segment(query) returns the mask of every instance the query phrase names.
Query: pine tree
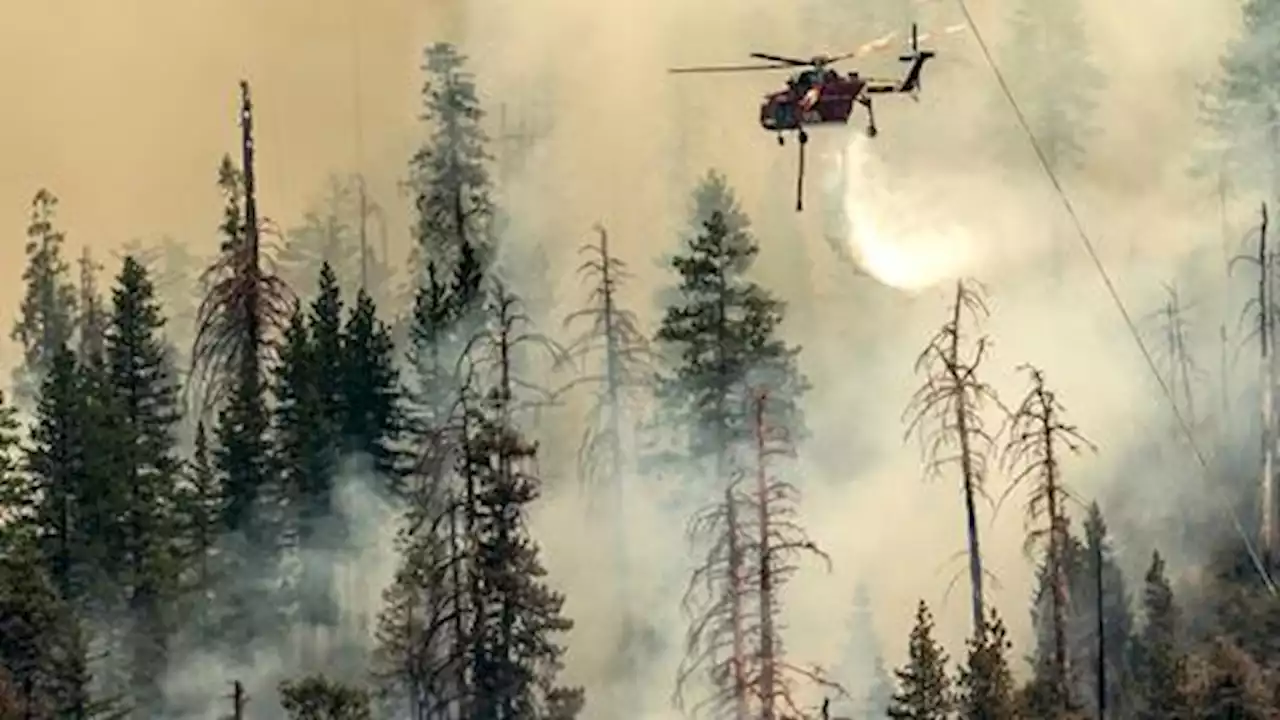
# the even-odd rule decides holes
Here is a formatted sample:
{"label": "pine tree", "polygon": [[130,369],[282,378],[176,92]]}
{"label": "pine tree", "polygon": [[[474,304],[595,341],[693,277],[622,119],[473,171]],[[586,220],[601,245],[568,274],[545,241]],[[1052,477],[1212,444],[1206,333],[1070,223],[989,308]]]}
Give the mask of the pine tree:
{"label": "pine tree", "polygon": [[253,115],[248,82],[241,82],[241,166],[238,170],[229,157],[224,157],[218,183],[225,201],[220,253],[201,278],[207,292],[197,313],[197,327],[191,355],[192,370],[188,387],[199,395],[198,418],[217,410],[215,461],[225,499],[221,521],[228,540],[227,573],[237,582],[227,596],[225,642],[239,652],[246,652],[256,624],[274,630],[280,626],[275,617],[259,618],[254,613],[270,613],[275,604],[268,600],[268,580],[260,576],[279,554],[282,540],[275,518],[283,497],[269,466],[269,418],[265,393],[268,388],[267,365],[272,341],[291,311],[293,295],[279,278],[267,272],[261,240],[263,225],[258,213],[254,159]]}
{"label": "pine tree", "polygon": [[[689,202],[687,230],[678,238],[677,248],[658,257],[655,262],[660,269],[666,271],[671,269],[676,258],[681,256],[703,232],[707,223],[716,212],[720,212],[730,233],[749,232],[750,220],[743,210],[727,178],[723,173],[710,168],[696,185]],[[661,285],[654,296],[657,307],[663,311],[679,303],[682,297],[679,285]]]}
{"label": "pine tree", "polygon": [[399,449],[403,435],[404,423],[401,405],[401,390],[398,370],[394,361],[391,331],[379,318],[372,296],[361,290],[344,327],[340,363],[340,392],[342,403],[340,431],[344,450],[368,456],[372,461],[372,468],[392,491],[403,492],[401,481],[402,467]]}
{"label": "pine tree", "polygon": [[549,698],[545,674],[555,675],[561,668],[565,649],[556,638],[572,629],[573,623],[561,614],[565,596],[550,589],[539,579],[546,574],[525,525],[526,507],[540,496],[540,482],[530,471],[537,449],[510,426],[490,417],[473,440],[472,453],[489,461],[490,471],[478,479],[476,500],[479,510],[475,532],[475,571],[482,594],[477,598],[476,641],[480,653],[472,659],[478,717],[533,717]]}
{"label": "pine tree", "polygon": [[312,354],[313,374],[312,378],[319,405],[315,408],[328,428],[335,444],[341,442],[340,433],[343,411],[342,383],[343,375],[343,318],[345,306],[337,277],[329,265],[323,264],[319,274],[317,295],[311,304],[308,318],[309,340]]}
{"label": "pine tree", "polygon": [[196,425],[191,458],[186,465],[177,488],[174,510],[178,525],[177,534],[183,594],[181,625],[190,631],[190,640],[199,647],[205,647],[214,637],[218,623],[210,616],[216,601],[216,590],[221,583],[219,538],[223,498],[212,460],[207,431],[202,421]]}
{"label": "pine tree", "polygon": [[[1085,668],[1096,669],[1098,665],[1098,629],[1101,625],[1104,639],[1102,644],[1107,671],[1106,699],[1109,712],[1118,713],[1125,711],[1132,696],[1132,669],[1129,662],[1134,623],[1131,598],[1124,573],[1117,563],[1105,521],[1097,502],[1089,504],[1084,523],[1084,544],[1077,561],[1070,563],[1070,583],[1076,614],[1073,623],[1074,662]],[[1097,713],[1097,672],[1079,673],[1077,693],[1085,702],[1083,709],[1086,713]],[[1098,562],[1101,558],[1101,624],[1098,617]]]}
{"label": "pine tree", "polygon": [[427,427],[437,426],[441,423],[457,393],[457,385],[453,336],[455,309],[447,277],[440,274],[439,267],[433,262],[428,264],[424,284],[416,293],[410,331],[410,359],[415,383],[412,395],[416,419],[420,425]]}
{"label": "pine tree", "polygon": [[852,613],[847,641],[843,653],[843,660],[834,676],[844,682],[852,694],[850,698],[837,704],[841,715],[850,718],[884,718],[893,691],[892,679],[884,663],[881,642],[875,630],[872,615],[869,588],[864,582],[859,582],[854,591]]}
{"label": "pine tree", "polygon": [[895,670],[898,689],[893,696],[887,712],[888,717],[897,720],[948,720],[956,707],[950,678],[947,672],[948,659],[945,652],[933,637],[934,625],[933,616],[922,599],[917,608],[915,624],[911,632],[908,647],[908,661],[901,669]]}
{"label": "pine tree", "polygon": [[98,297],[93,302],[101,308],[101,335],[92,342],[79,346],[75,371],[80,415],[76,419],[84,460],[82,471],[80,503],[84,509],[81,519],[86,548],[87,567],[93,568],[97,574],[96,587],[90,595],[94,619],[105,620],[112,643],[123,638],[124,624],[114,620],[126,612],[124,579],[130,571],[125,535],[125,517],[130,510],[130,488],[122,435],[122,409],[107,349],[113,310]]}
{"label": "pine tree", "polygon": [[[1075,670],[1071,674],[1071,692],[1079,709],[1089,716],[1096,712],[1097,696],[1099,634],[1098,595],[1098,559],[1100,551],[1103,599],[1101,624],[1106,661],[1107,713],[1123,713],[1128,711],[1133,695],[1130,658],[1133,623],[1130,599],[1122,571],[1114,558],[1101,512],[1096,503],[1088,507],[1084,527],[1084,539],[1068,533],[1065,544],[1064,555],[1069,599],[1067,621],[1068,664]],[[1037,574],[1031,617],[1037,638],[1035,665],[1044,669],[1052,662],[1046,653],[1053,646],[1050,619],[1051,578],[1047,564],[1041,564]],[[1041,687],[1032,687],[1035,702],[1049,702]]]}
{"label": "pine tree", "polygon": [[23,720],[51,720],[55,718],[73,718],[84,719],[121,716],[117,703],[92,699],[90,692],[91,678],[87,666],[87,648],[80,620],[70,605],[59,596],[44,570],[38,550],[32,544],[22,543],[0,555],[0,668],[7,671],[27,712]]}
{"label": "pine tree", "polygon": [[469,624],[465,599],[469,586],[459,529],[460,504],[453,494],[441,493],[436,485],[416,486],[410,497],[404,525],[397,533],[396,545],[400,561],[391,585],[385,589],[376,634],[378,645],[374,658],[374,674],[393,708],[416,720],[451,716],[451,712],[467,706],[468,690]]}
{"label": "pine tree", "polygon": [[904,414],[908,424],[908,433],[919,433],[924,447],[926,474],[939,478],[946,469],[957,469],[965,505],[968,559],[972,614],[972,631],[975,637],[983,632],[986,622],[984,579],[976,500],[984,496],[988,459],[994,447],[993,438],[983,425],[981,411],[986,404],[998,404],[994,389],[979,379],[978,372],[988,344],[986,336],[977,336],[971,352],[966,346],[971,342],[969,326],[979,324],[989,313],[982,286],[962,279],[957,284],[948,319],[930,341],[915,363],[916,372],[926,376],[924,384],[912,397]]}
{"label": "pine tree", "polygon": [[27,261],[22,278],[27,288],[11,336],[23,348],[23,364],[17,369],[14,379],[15,399],[20,405],[34,401],[45,375],[50,371],[54,357],[62,346],[70,347],[73,341],[77,308],[77,291],[69,276],[70,267],[63,256],[64,234],[55,227],[58,200],[50,191],[42,189],[36,193],[32,202],[25,249]]}
{"label": "pine tree", "polygon": [[0,664],[8,673],[20,700],[29,707],[35,717],[49,717],[52,709],[52,696],[58,688],[58,675],[53,644],[48,640],[60,634],[68,606],[62,602],[44,570],[44,563],[28,537],[20,537],[7,544],[0,556],[0,638]]}
{"label": "pine tree", "polygon": [[22,467],[21,446],[22,425],[17,418],[17,410],[9,402],[4,393],[0,390],[0,554],[9,551],[18,543],[31,540],[33,500],[37,499]]}
{"label": "pine tree", "polygon": [[[333,511],[332,485],[337,465],[336,436],[330,408],[326,408],[320,391],[327,381],[331,387],[335,378],[321,378],[316,346],[302,309],[297,307],[284,334],[274,386],[275,404],[273,414],[274,458],[282,491],[286,498],[287,516],[279,518],[285,525],[285,544],[305,552],[329,547],[333,540],[330,521]],[[303,562],[297,580],[299,620],[310,625],[329,625],[336,621],[336,608],[332,599],[328,563]]]}
{"label": "pine tree", "polygon": [[403,493],[408,506],[404,526],[397,531],[396,546],[401,559],[392,585],[384,592],[384,605],[378,621],[377,675],[383,688],[413,719],[458,716],[472,708],[473,602],[475,579],[471,538],[476,516],[475,479],[479,465],[469,451],[478,404],[473,394],[477,375],[465,360],[470,338],[463,335],[463,318],[479,293],[479,277],[468,260],[451,276],[439,271],[436,262],[428,263],[425,283],[417,292],[412,320],[410,357],[416,382],[413,393],[412,437],[421,439],[418,456]]}
{"label": "pine tree", "polygon": [[562,613],[564,596],[550,589],[541,578],[546,574],[527,526],[528,507],[541,496],[541,480],[535,475],[537,447],[522,436],[516,421],[530,403],[517,398],[516,389],[530,386],[512,375],[511,351],[519,343],[539,340],[521,327],[529,321],[518,310],[518,302],[498,284],[492,295],[489,330],[480,337],[473,359],[491,378],[474,435],[466,438],[466,455],[476,474],[474,485],[474,525],[468,529],[471,543],[471,570],[475,578],[472,597],[471,668],[473,718],[533,717],[554,707],[557,714],[573,717],[582,706],[582,689],[557,686],[565,649],[556,639],[574,626]]}
{"label": "pine tree", "polygon": [[1136,695],[1136,717],[1140,720],[1154,720],[1191,717],[1184,694],[1187,686],[1186,663],[1181,623],[1173,592],[1165,575],[1165,562],[1158,552],[1153,552],[1151,564],[1145,576],[1143,603],[1145,624],[1134,640],[1132,651]]}
{"label": "pine tree", "polygon": [[32,519],[38,544],[56,594],[70,603],[79,603],[94,589],[101,589],[99,574],[89,569],[96,553],[90,542],[99,542],[106,537],[106,528],[99,522],[103,514],[87,488],[85,429],[82,424],[86,412],[74,355],[64,346],[53,358],[41,391],[26,462],[32,496],[36,499]]}
{"label": "pine tree", "polygon": [[467,246],[474,252],[481,270],[487,272],[495,252],[494,222],[495,212],[491,197],[492,185],[487,165],[491,159],[486,149],[488,139],[480,125],[484,117],[473,75],[465,69],[466,59],[451,43],[437,43],[426,49],[424,71],[430,76],[423,89],[423,119],[432,125],[432,137],[410,160],[409,185],[413,193],[416,211],[414,267],[421,274],[429,261],[448,274],[462,262],[461,256]]}
{"label": "pine tree", "polygon": [[[988,617],[985,631],[967,640],[968,650],[967,664],[960,669],[956,684],[958,689],[957,706],[961,720],[1017,720],[1013,680],[1007,657],[1011,644],[1008,640],[1005,626],[993,609]],[[1060,718],[1060,714],[1044,714],[1039,717]]]}
{"label": "pine tree", "polygon": [[191,333],[195,331],[199,299],[204,295],[200,280],[203,259],[194,253],[190,245],[167,235],[149,243],[133,240],[124,245],[122,256],[129,255],[145,267],[155,286],[157,296],[166,309],[169,320],[169,340],[174,344],[175,364],[181,369],[185,369],[189,360],[184,355],[192,340]]}
{"label": "pine tree", "polygon": [[[288,231],[278,259],[282,279],[293,288],[309,287],[325,265],[331,268],[338,287],[344,296],[353,296],[360,289],[364,270],[374,271],[375,276],[367,279],[374,288],[385,280],[376,274],[383,266],[371,257],[363,257],[360,242],[361,205],[360,200],[360,179],[355,176],[332,175],[326,180],[323,194],[304,214],[300,225]],[[371,215],[367,202],[364,211]]]}
{"label": "pine tree", "polygon": [[759,250],[745,229],[734,230],[725,214],[714,212],[700,233],[671,264],[681,277],[679,302],[667,308],[655,337],[660,358],[666,365],[658,374],[656,395],[671,425],[686,438],[687,455],[694,461],[710,462],[715,482],[724,485],[731,471],[731,449],[751,443],[750,405],[753,385],[771,387],[770,416],[772,426],[786,429],[798,442],[805,432],[798,403],[809,383],[796,367],[799,348],[789,346],[777,336],[786,307],[766,290],[745,277]]}
{"label": "pine tree", "polygon": [[93,260],[90,249],[85,246],[79,262],[80,278],[77,331],[79,349],[82,362],[93,363],[100,359],[104,352],[104,347],[107,319],[97,287],[97,277],[102,265]]}
{"label": "pine tree", "polygon": [[465,384],[463,356],[471,339],[483,328],[484,275],[478,257],[469,244],[463,246],[456,266],[450,271],[434,261],[428,262],[424,284],[416,292],[410,332],[410,358],[414,371],[412,390],[414,420],[421,432],[434,433],[449,422],[456,402]]}
{"label": "pine tree", "polygon": [[1221,60],[1221,79],[1210,95],[1208,121],[1219,134],[1222,145],[1221,165],[1237,182],[1262,189],[1263,196],[1274,201],[1280,196],[1280,167],[1275,159],[1280,153],[1280,112],[1275,107],[1270,90],[1280,74],[1280,66],[1274,53],[1275,35],[1280,26],[1280,4],[1272,0],[1247,0],[1242,5],[1243,31]]}
{"label": "pine tree", "polygon": [[135,259],[126,256],[113,293],[112,312],[105,339],[113,424],[112,438],[117,442],[114,465],[124,486],[117,547],[113,548],[123,561],[122,583],[133,625],[131,635],[134,697],[139,706],[154,710],[160,698],[157,682],[167,663],[167,644],[174,623],[170,610],[177,591],[176,520],[172,512],[180,468],[176,452],[176,427],[179,421],[179,389],[170,372],[164,333],[165,320],[146,271]]}

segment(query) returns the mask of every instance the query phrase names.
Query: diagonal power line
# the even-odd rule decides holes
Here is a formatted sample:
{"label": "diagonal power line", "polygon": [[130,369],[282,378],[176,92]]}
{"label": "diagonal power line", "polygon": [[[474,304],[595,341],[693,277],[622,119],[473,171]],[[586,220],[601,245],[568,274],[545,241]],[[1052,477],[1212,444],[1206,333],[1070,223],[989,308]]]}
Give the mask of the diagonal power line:
{"label": "diagonal power line", "polygon": [[[987,63],[1016,116],[1019,124],[1035,152],[1041,166],[1072,222],[1078,238],[1096,269],[1104,285],[1173,412],[1180,429],[1188,441],[1197,462],[1207,477],[1208,462],[1193,433],[1189,423],[1180,410],[1170,387],[1162,376],[1151,352],[1146,345],[1131,314],[1121,298],[1115,284],[1102,261],[1074,206],[1062,185],[982,36],[967,7],[965,0],[956,0],[965,20],[981,50]],[[1272,597],[1277,596],[1277,588],[1256,547],[1246,531],[1237,513],[1218,484],[1207,482],[1219,503],[1230,518],[1235,531],[1243,541],[1251,562]]]}

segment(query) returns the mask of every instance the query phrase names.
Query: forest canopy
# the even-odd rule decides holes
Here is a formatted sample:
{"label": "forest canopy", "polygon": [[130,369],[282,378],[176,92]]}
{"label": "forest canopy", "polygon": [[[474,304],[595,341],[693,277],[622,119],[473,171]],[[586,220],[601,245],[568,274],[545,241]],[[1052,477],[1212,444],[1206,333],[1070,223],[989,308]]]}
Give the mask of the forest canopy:
{"label": "forest canopy", "polygon": [[[263,205],[253,86],[239,86],[239,145],[210,163],[208,202],[223,209],[211,242],[170,238],[127,245],[117,258],[71,257],[57,193],[39,188],[30,200],[21,304],[10,336],[22,359],[0,401],[0,720],[245,717],[302,719],[561,720],[671,714],[740,720],[865,719],[1273,718],[1280,714],[1280,647],[1271,636],[1279,608],[1271,576],[1280,555],[1273,257],[1266,205],[1241,264],[1255,274],[1242,328],[1227,338],[1240,306],[1223,313],[1222,341],[1261,361],[1244,388],[1212,387],[1192,345],[1176,281],[1155,318],[1162,422],[1140,454],[1179,483],[1193,470],[1226,495],[1232,531],[1216,532],[1200,566],[1172,568],[1169,551],[1113,521],[1108,496],[1088,497],[1079,478],[1113,448],[1079,417],[1039,358],[995,354],[999,292],[972,276],[949,279],[930,331],[902,361],[918,388],[898,399],[905,453],[922,448],[911,483],[927,481],[964,528],[963,567],[953,581],[966,598],[963,644],[945,647],[933,596],[894,609],[910,634],[880,638],[875,578],[859,577],[843,618],[824,619],[842,647],[837,663],[797,639],[792,614],[807,580],[850,563],[809,521],[832,434],[858,435],[812,409],[844,392],[797,333],[793,300],[768,282],[760,259],[778,224],[754,223],[732,177],[712,167],[687,192],[687,221],[663,253],[659,292],[637,293],[633,270],[652,258],[624,257],[607,223],[583,229],[574,265],[553,263],[504,198],[485,93],[461,48],[438,42],[423,51],[422,140],[403,164],[409,247],[395,256],[385,206],[359,173],[333,174],[302,217],[283,230]],[[1054,167],[1075,172],[1086,159],[1099,72],[1084,50],[1078,7],[1021,8],[1014,57],[1060,56],[1061,68],[1021,83],[1090,78],[1034,110],[1033,130],[1049,139]],[[1236,152],[1280,152],[1258,138],[1265,66],[1252,35],[1226,56],[1210,129]],[[994,513],[1021,513],[1033,594],[1027,607],[995,601],[990,528]],[[641,570],[658,541],[637,517],[677,517],[684,553],[664,560],[664,578]],[[566,571],[548,537],[546,516],[574,527],[596,564]],[[577,619],[604,615],[615,627],[607,648],[587,644]],[[1263,33],[1272,2],[1248,1],[1246,30]],[[853,436],[839,443],[840,464],[866,463]],[[936,560],[887,547],[904,571]],[[556,299],[564,278],[575,284],[572,308]],[[1038,46],[1034,28],[1069,28]],[[998,386],[996,375],[1020,378],[1015,395]],[[840,370],[857,375],[862,355],[850,354]],[[573,518],[547,508],[571,496]],[[576,662],[595,666],[589,682],[575,675]],[[1223,429],[1247,426],[1247,443]]]}

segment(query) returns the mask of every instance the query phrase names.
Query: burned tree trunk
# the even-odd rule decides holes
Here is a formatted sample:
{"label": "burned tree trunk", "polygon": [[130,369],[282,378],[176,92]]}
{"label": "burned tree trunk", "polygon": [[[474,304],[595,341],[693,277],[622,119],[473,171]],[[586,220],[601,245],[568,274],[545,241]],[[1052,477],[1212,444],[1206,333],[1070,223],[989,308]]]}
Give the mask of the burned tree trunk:
{"label": "burned tree trunk", "polygon": [[757,465],[756,470],[757,539],[759,559],[758,575],[760,606],[760,660],[759,689],[762,720],[775,720],[776,670],[777,652],[774,621],[776,611],[774,594],[775,590],[771,529],[770,484],[766,461],[770,451],[765,420],[765,404],[768,396],[762,392],[757,401],[754,415]]}
{"label": "burned tree trunk", "polygon": [[[681,605],[692,621],[685,639],[685,655],[678,670],[674,700],[677,707],[696,713],[707,710],[715,717],[736,720],[750,720],[746,609],[749,593],[744,551],[750,540],[741,521],[741,510],[748,503],[736,481],[724,491],[722,500],[694,516],[688,528],[690,539],[696,542],[711,541],[704,561],[693,571]],[[700,673],[712,685],[710,694],[698,702],[688,704],[686,695]]]}
{"label": "burned tree trunk", "polygon": [[1246,303],[1244,313],[1254,310],[1256,319],[1250,336],[1256,336],[1259,348],[1259,383],[1261,431],[1261,464],[1258,490],[1259,524],[1259,542],[1265,567],[1270,568],[1276,563],[1279,540],[1278,535],[1275,478],[1277,445],[1275,433],[1275,404],[1276,360],[1274,351],[1275,317],[1275,304],[1272,275],[1275,263],[1268,245],[1269,218],[1267,204],[1261,206],[1260,224],[1256,230],[1258,241],[1256,254],[1252,256],[1245,255],[1234,257],[1229,267],[1241,261],[1256,265],[1258,271],[1257,294]]}
{"label": "burned tree trunk", "polygon": [[[994,390],[978,379],[977,373],[988,344],[987,337],[979,337],[971,354],[964,349],[965,337],[961,324],[966,315],[975,324],[990,315],[980,285],[962,280],[957,283],[950,318],[931,339],[916,361],[916,371],[925,375],[925,383],[912,397],[904,414],[908,434],[919,433],[924,445],[926,474],[940,477],[944,470],[953,465],[958,467],[965,509],[968,547],[968,558],[974,638],[981,638],[986,624],[983,585],[984,578],[976,506],[977,498],[983,494],[987,458],[994,442],[984,427],[980,412],[984,403],[998,403]],[[948,448],[959,448],[953,455]]]}
{"label": "burned tree trunk", "polygon": [[1003,464],[1011,474],[1012,481],[1006,494],[1029,483],[1030,493],[1026,508],[1028,528],[1027,543],[1028,553],[1040,542],[1045,546],[1046,568],[1050,591],[1052,649],[1048,677],[1042,678],[1047,683],[1046,712],[1069,711],[1076,708],[1071,691],[1067,633],[1068,611],[1068,546],[1070,542],[1066,504],[1070,496],[1062,480],[1060,459],[1063,451],[1074,453],[1091,446],[1074,427],[1063,422],[1064,408],[1051,390],[1047,389],[1041,370],[1027,366],[1033,384],[1010,420],[1008,443],[1002,455]]}
{"label": "burned tree trunk", "polygon": [[733,674],[733,694],[736,720],[748,719],[747,680],[745,599],[747,595],[742,544],[737,533],[741,525],[737,515],[738,509],[732,490],[727,490],[725,499],[726,517],[728,532],[727,538],[730,615],[730,622],[732,629],[732,656],[730,660]]}
{"label": "burned tree trunk", "polygon": [[1173,442],[1180,442],[1187,431],[1196,432],[1200,425],[1196,406],[1195,383],[1205,375],[1197,365],[1189,347],[1188,336],[1190,329],[1188,314],[1190,307],[1184,303],[1176,286],[1170,284],[1165,287],[1168,298],[1152,319],[1159,322],[1160,340],[1152,354],[1157,356],[1162,367],[1162,378],[1170,393],[1173,405],[1170,432]]}
{"label": "burned tree trunk", "polygon": [[830,558],[810,540],[797,518],[799,492],[795,486],[774,476],[771,466],[775,457],[794,457],[794,449],[784,428],[772,426],[769,422],[769,393],[761,390],[753,400],[753,432],[755,440],[755,486],[754,501],[756,513],[755,546],[758,604],[758,658],[753,691],[759,701],[759,717],[764,720],[802,715],[796,699],[794,680],[803,679],[828,689],[843,691],[839,685],[830,681],[819,671],[790,664],[787,660],[780,635],[781,589],[797,569],[800,555],[814,555],[830,566]]}
{"label": "burned tree trunk", "polygon": [[[721,500],[695,516],[690,526],[691,540],[709,543],[707,557],[692,575],[683,605],[692,622],[686,637],[686,653],[677,677],[676,704],[695,713],[705,709],[722,718],[775,720],[806,715],[797,701],[797,683],[802,681],[844,694],[842,686],[827,679],[820,669],[803,667],[788,660],[782,636],[782,591],[799,567],[801,555],[817,556],[829,566],[829,558],[811,541],[798,520],[799,490],[775,475],[774,459],[794,457],[794,449],[784,428],[769,421],[780,412],[767,392],[753,392],[747,417],[754,442],[748,449],[749,472],[737,473]],[[702,701],[686,708],[685,699],[691,679],[701,672],[712,688]]]}
{"label": "burned tree trunk", "polygon": [[227,202],[222,228],[224,239],[219,255],[202,275],[201,284],[208,289],[198,311],[196,336],[191,357],[193,382],[203,394],[200,410],[205,413],[223,401],[233,382],[251,385],[260,391],[265,383],[262,366],[264,355],[270,348],[271,333],[282,329],[292,310],[294,295],[283,281],[269,270],[260,239],[268,226],[260,216],[256,192],[255,147],[253,124],[253,109],[248,82],[240,83],[241,97],[241,167],[236,169],[229,156],[223,158],[219,181]]}

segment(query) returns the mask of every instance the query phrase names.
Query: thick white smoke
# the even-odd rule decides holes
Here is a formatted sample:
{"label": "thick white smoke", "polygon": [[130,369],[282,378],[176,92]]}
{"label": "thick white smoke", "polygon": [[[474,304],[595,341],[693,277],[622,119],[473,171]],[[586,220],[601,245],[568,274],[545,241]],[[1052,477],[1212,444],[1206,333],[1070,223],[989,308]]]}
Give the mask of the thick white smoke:
{"label": "thick white smoke", "polygon": [[924,175],[906,173],[882,159],[875,143],[860,129],[849,131],[849,140],[828,158],[829,173],[826,179],[826,234],[838,252],[852,259],[861,269],[884,284],[907,291],[918,291],[970,272],[980,260],[975,227],[951,211],[954,204],[947,200],[958,189],[952,180],[941,180]]}

